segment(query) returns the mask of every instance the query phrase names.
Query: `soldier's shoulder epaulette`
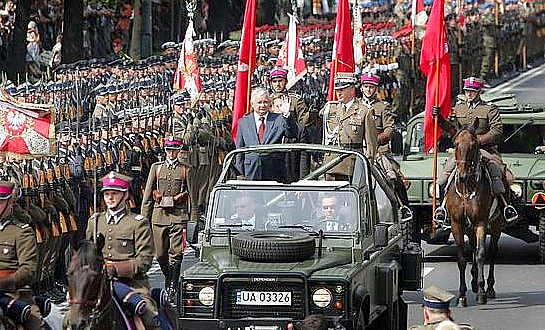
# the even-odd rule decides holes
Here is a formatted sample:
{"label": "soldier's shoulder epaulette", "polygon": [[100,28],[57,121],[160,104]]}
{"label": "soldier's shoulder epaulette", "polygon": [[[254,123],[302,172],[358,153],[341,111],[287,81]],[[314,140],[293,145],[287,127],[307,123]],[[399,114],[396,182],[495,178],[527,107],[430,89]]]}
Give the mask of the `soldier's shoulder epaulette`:
{"label": "soldier's shoulder epaulette", "polygon": [[462,330],[474,330],[475,328],[469,324],[463,323],[457,323],[457,324],[460,328]]}
{"label": "soldier's shoulder epaulette", "polygon": [[288,96],[293,97],[298,99],[302,98],[299,94],[291,92],[288,92]]}
{"label": "soldier's shoulder epaulette", "polygon": [[139,214],[135,216],[135,220],[140,221],[146,218],[142,215]]}
{"label": "soldier's shoulder epaulette", "polygon": [[22,229],[25,229],[30,227],[31,226],[27,223],[21,222],[22,221],[19,221],[15,222],[16,225]]}
{"label": "soldier's shoulder epaulette", "polygon": [[165,161],[159,161],[154,163],[153,162],[152,166],[158,166],[165,163],[163,162]]}
{"label": "soldier's shoulder epaulette", "polygon": [[91,215],[89,219],[93,219],[101,215],[101,213],[95,213]]}
{"label": "soldier's shoulder epaulette", "polygon": [[465,102],[463,100],[459,100],[455,103],[458,105],[458,104],[462,104]]}

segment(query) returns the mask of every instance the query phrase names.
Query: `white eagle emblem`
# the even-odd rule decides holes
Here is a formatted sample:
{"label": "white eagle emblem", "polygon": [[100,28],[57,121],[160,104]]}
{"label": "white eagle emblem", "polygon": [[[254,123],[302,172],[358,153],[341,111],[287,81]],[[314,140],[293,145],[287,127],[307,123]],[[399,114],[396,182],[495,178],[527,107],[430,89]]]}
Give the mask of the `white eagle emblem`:
{"label": "white eagle emblem", "polygon": [[23,114],[18,112],[10,111],[9,111],[7,115],[7,120],[8,128],[14,131],[21,131],[26,123],[26,116]]}

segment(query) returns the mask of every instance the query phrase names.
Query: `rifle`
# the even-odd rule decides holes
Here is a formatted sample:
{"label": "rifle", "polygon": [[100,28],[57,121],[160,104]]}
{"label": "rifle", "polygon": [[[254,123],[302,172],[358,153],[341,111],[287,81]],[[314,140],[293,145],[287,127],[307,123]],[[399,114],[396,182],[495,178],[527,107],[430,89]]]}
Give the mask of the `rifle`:
{"label": "rifle", "polygon": [[43,161],[40,161],[40,164],[38,168],[38,192],[41,206],[44,211],[47,209],[48,222],[51,226],[52,236],[56,237],[60,236],[61,232],[59,225],[52,217],[53,211],[50,206],[51,206],[46,194],[47,190],[47,177],[45,169],[44,171]]}
{"label": "rifle", "polygon": [[[56,197],[55,195],[57,186],[55,175],[55,170],[52,165],[51,160],[49,158],[46,173],[47,182],[48,186],[49,198],[50,201],[54,201]],[[68,233],[68,228],[67,223],[65,215],[65,210],[61,209],[58,204],[54,205],[57,211],[59,222],[58,224],[53,220],[54,226],[56,225],[60,225],[61,233]]]}

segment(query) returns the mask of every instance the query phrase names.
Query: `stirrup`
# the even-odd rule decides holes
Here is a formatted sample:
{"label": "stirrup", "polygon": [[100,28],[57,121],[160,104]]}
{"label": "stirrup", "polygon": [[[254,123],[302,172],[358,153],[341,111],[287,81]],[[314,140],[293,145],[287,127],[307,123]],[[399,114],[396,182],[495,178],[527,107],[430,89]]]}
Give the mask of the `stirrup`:
{"label": "stirrup", "polygon": [[411,219],[413,216],[413,214],[411,210],[408,206],[404,205],[400,208],[400,210],[399,211],[401,215],[401,220],[404,221]]}
{"label": "stirrup", "polygon": [[517,218],[518,220],[518,213],[514,207],[510,205],[508,205],[504,207],[503,214],[506,221],[508,223],[515,221]]}

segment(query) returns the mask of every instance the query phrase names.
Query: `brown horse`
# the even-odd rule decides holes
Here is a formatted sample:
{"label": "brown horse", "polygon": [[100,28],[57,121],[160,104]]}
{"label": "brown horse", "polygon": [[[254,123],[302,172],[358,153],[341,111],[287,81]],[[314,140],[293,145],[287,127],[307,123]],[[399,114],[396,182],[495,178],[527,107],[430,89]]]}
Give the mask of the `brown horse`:
{"label": "brown horse", "polygon": [[73,257],[68,270],[70,305],[70,309],[65,317],[65,329],[77,330],[90,329],[113,329],[122,328],[122,317],[117,311],[114,305],[108,278],[104,270],[104,261],[102,255],[102,249],[104,246],[104,238],[102,235],[97,242],[97,247],[92,242],[84,240],[79,243],[79,248]]}
{"label": "brown horse", "polygon": [[[467,290],[465,276],[466,262],[464,252],[465,243],[464,236],[468,236],[473,259],[471,272],[472,276],[472,289],[477,295],[477,304],[485,304],[488,298],[495,298],[494,283],[494,261],[498,247],[498,242],[501,232],[500,219],[503,215],[496,206],[492,194],[487,171],[479,149],[479,142],[473,129],[462,129],[455,138],[455,148],[456,169],[447,190],[445,198],[448,215],[451,219],[453,236],[458,246],[458,252],[457,259],[460,276],[458,307],[463,307],[467,306],[466,294]],[[488,287],[485,292],[484,272],[486,236],[488,231],[491,236],[488,254],[490,263],[487,283]],[[495,210],[490,214],[493,206]]]}

